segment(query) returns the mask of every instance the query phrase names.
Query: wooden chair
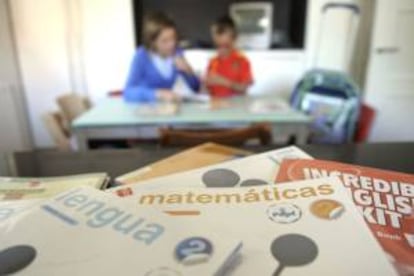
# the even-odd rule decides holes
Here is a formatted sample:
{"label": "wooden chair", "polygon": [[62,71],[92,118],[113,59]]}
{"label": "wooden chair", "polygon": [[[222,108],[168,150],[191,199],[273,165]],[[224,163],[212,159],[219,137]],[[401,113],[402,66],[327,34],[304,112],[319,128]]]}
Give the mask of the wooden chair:
{"label": "wooden chair", "polygon": [[204,130],[184,129],[160,128],[160,142],[161,146],[193,146],[204,143],[210,142],[233,146],[241,146],[253,140],[258,140],[261,145],[267,145],[271,143],[272,139],[271,128],[266,124],[257,124],[250,127],[233,129],[210,129]]}
{"label": "wooden chair", "polygon": [[367,142],[368,139],[375,120],[376,114],[376,110],[370,106],[364,103],[363,103],[361,107],[360,116],[357,126],[355,134],[355,139],[353,140],[357,143],[360,143]]}
{"label": "wooden chair", "polygon": [[88,99],[76,94],[72,93],[58,97],[57,99],[57,103],[61,110],[62,110],[63,114],[68,121],[70,123],[79,116],[81,115],[90,109],[90,103]]}
{"label": "wooden chair", "polygon": [[82,98],[83,102],[84,105],[87,110],[91,109],[92,105],[92,104],[89,98],[88,97],[84,97]]}
{"label": "wooden chair", "polygon": [[70,135],[68,131],[65,127],[65,122],[64,124],[65,119],[63,115],[59,112],[51,112],[44,115],[43,120],[55,144],[58,149],[64,151],[68,151],[72,149],[70,139]]}

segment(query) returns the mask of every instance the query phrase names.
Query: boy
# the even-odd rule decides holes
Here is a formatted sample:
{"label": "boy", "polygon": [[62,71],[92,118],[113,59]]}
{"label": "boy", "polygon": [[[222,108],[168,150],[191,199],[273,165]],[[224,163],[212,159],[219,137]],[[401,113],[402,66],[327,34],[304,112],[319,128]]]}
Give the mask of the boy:
{"label": "boy", "polygon": [[210,92],[211,96],[216,97],[223,97],[222,98],[245,94],[248,88],[253,82],[249,60],[235,48],[235,45],[238,33],[234,22],[228,15],[220,18],[212,25],[211,30],[213,40],[217,48],[217,56],[210,61],[208,68],[207,76],[205,80],[207,86]]}

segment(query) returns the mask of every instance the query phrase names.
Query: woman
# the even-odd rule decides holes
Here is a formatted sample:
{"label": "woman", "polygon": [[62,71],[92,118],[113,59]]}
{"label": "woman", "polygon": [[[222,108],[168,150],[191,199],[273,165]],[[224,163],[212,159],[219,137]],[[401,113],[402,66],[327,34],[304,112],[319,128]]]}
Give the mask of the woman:
{"label": "woman", "polygon": [[134,57],[127,82],[124,91],[124,99],[129,102],[153,102],[157,100],[166,101],[174,101],[180,97],[171,90],[178,76],[182,76],[185,81],[194,91],[198,91],[200,84],[191,67],[184,58],[182,52],[177,47],[177,30],[174,22],[165,15],[161,13],[157,13],[146,17],[144,24],[144,31],[143,36],[144,42],[144,46],[139,47]]}

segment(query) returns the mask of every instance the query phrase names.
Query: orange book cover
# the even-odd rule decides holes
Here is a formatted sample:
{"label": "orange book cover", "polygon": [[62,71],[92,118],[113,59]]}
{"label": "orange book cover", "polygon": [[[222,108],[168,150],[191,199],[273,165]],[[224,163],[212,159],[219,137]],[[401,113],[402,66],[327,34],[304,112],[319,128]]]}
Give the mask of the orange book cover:
{"label": "orange book cover", "polygon": [[365,167],[329,161],[315,160],[285,160],[282,163],[275,180],[275,183],[333,176],[340,176],[344,185],[348,189],[353,200],[379,242],[402,276],[403,275],[414,275],[414,175]]}

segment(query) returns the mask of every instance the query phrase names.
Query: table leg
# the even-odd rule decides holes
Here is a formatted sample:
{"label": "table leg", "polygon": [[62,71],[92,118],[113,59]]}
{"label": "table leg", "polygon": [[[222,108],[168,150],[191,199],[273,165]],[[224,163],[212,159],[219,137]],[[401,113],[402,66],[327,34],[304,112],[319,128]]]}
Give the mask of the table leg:
{"label": "table leg", "polygon": [[310,134],[308,125],[306,124],[273,124],[272,127],[273,144],[287,143],[289,141],[290,137],[295,137],[296,139],[296,144],[301,145],[307,144],[308,139]]}
{"label": "table leg", "polygon": [[309,127],[308,125],[302,125],[297,127],[296,136],[296,144],[300,145],[304,145],[307,144],[308,140],[310,134]]}
{"label": "table leg", "polygon": [[81,130],[78,130],[74,132],[74,134],[76,142],[77,150],[80,151],[86,151],[89,149],[88,142],[88,138],[85,132]]}

